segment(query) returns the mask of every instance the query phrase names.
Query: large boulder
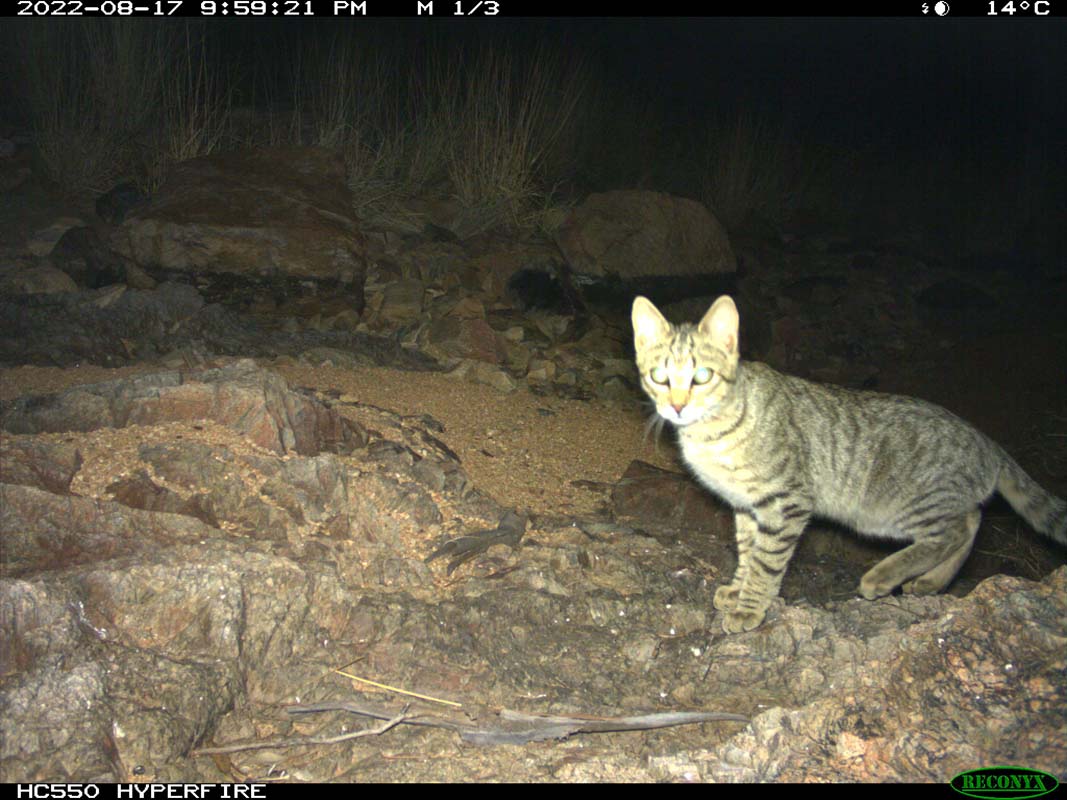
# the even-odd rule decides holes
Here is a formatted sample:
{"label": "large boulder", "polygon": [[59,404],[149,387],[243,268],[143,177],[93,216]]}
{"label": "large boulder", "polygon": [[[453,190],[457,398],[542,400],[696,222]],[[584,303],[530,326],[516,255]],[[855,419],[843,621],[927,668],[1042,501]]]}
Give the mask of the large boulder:
{"label": "large boulder", "polygon": [[176,164],[152,200],[130,212],[113,236],[112,247],[143,267],[194,273],[225,273],[263,277],[284,276],[349,283],[361,298],[366,271],[366,242],[353,215],[342,156],[323,148],[269,148],[207,156]]}
{"label": "large boulder", "polygon": [[573,271],[596,278],[615,276],[624,280],[652,276],[686,276],[735,272],[736,260],[725,230],[703,205],[695,201],[656,192],[640,190],[619,190],[591,195],[569,215],[557,234],[557,242]]}

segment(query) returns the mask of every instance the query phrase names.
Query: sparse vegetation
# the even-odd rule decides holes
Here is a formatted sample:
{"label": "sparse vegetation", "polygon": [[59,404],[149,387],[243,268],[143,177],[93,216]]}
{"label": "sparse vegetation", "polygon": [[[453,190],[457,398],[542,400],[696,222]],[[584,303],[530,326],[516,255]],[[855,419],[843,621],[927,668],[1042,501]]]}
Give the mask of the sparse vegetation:
{"label": "sparse vegetation", "polygon": [[703,148],[701,199],[728,229],[735,230],[757,217],[777,228],[797,209],[808,206],[812,201],[814,190],[824,184],[830,168],[829,160],[793,137],[784,125],[743,111],[735,119],[708,124]]}
{"label": "sparse vegetation", "polygon": [[[525,55],[499,47],[447,48],[442,40],[431,40],[418,57],[364,35],[334,35],[327,41],[310,38],[292,49],[291,61],[244,74],[263,130],[231,128],[238,65],[225,63],[197,25],[161,26],[129,21],[118,24],[65,25],[48,22],[25,26],[19,42],[26,57],[28,96],[41,162],[50,178],[71,194],[96,194],[130,178],[149,189],[157,187],[170,164],[223,149],[269,143],[315,145],[343,150],[357,209],[365,215],[387,211],[398,197],[444,193],[467,207],[475,229],[497,226],[541,227],[559,185],[573,186],[581,161],[592,189],[634,185],[700,196],[731,228],[755,213],[777,220],[802,187],[804,164],[780,128],[744,115],[732,124],[713,128],[699,147],[690,128],[674,132],[656,116],[663,109],[619,92],[595,92],[590,64],[542,47]],[[671,174],[686,176],[689,186],[672,186]],[[700,186],[692,182],[693,174],[704,176]]]}
{"label": "sparse vegetation", "polygon": [[25,80],[25,100],[34,129],[39,161],[46,175],[67,193],[76,196],[102,193],[119,181],[133,179],[151,188],[170,162],[209,153],[219,145],[226,128],[227,106],[224,84],[214,72],[207,57],[201,29],[195,25],[163,26],[140,20],[104,21],[35,20],[16,29],[15,36]]}
{"label": "sparse vegetation", "polygon": [[447,134],[451,145],[448,164],[449,178],[457,196],[466,206],[486,208],[490,215],[516,222],[533,207],[533,200],[547,187],[554,185],[570,167],[565,146],[574,140],[570,135],[585,87],[581,66],[540,50],[528,63],[521,63],[502,52],[490,50],[477,54],[469,68],[458,62],[445,80],[456,90],[446,93],[455,105],[447,112],[454,128]]}
{"label": "sparse vegetation", "polygon": [[777,229],[799,208],[846,225],[872,219],[932,236],[954,253],[991,243],[1009,248],[1030,221],[1051,205],[1045,157],[1023,164],[994,162],[979,144],[971,155],[931,141],[929,149],[907,158],[872,147],[833,145],[822,150],[775,115],[681,106],[652,82],[633,86],[617,78],[590,53],[488,39],[479,45],[401,26],[384,37],[378,28],[299,29],[265,47],[254,32],[239,46],[198,22],[163,25],[139,20],[32,20],[10,30],[42,171],[67,193],[89,197],[128,179],[154,190],[174,162],[221,150],[264,145],[319,145],[344,152],[356,208],[362,216],[396,212],[405,197],[448,198],[466,208],[467,231],[500,226],[539,228],[557,203],[607,189],[637,187],[700,198],[732,232],[755,221]]}
{"label": "sparse vegetation", "polygon": [[158,129],[158,142],[151,152],[151,158],[144,172],[136,176],[149,190],[157,187],[171,164],[212,153],[221,147],[228,133],[231,107],[231,84],[220,77],[206,51],[207,45],[202,35],[186,27],[184,46],[179,46],[171,68],[161,83],[161,123]]}
{"label": "sparse vegetation", "polygon": [[268,91],[267,114],[274,144],[306,144],[337,148],[344,152],[357,208],[366,215],[390,210],[391,201],[403,196],[446,194],[453,196],[487,227],[502,223],[525,227],[536,222],[546,205],[545,197],[573,166],[576,131],[586,74],[581,65],[543,50],[524,60],[491,47],[475,51],[445,48],[441,41],[432,41],[422,53],[409,58],[357,36],[335,36],[326,44],[310,42],[296,50],[288,80],[288,103]]}
{"label": "sparse vegetation", "polygon": [[34,127],[40,162],[48,177],[72,194],[95,193],[108,189],[137,158],[137,144],[151,124],[151,113],[157,109],[164,71],[162,60],[164,52],[161,27],[150,28],[132,21],[119,24],[68,24],[64,21],[37,21],[19,27],[17,32],[22,50],[29,109]]}

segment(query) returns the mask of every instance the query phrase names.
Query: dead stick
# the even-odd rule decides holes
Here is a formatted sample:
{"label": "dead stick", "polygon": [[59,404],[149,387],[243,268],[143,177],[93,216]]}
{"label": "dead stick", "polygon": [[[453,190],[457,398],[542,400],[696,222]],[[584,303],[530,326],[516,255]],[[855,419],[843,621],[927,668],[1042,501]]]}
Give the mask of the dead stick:
{"label": "dead stick", "polygon": [[[490,710],[482,709],[482,721],[464,722],[432,715],[420,715],[404,721],[410,724],[435,726],[455,731],[466,741],[483,745],[506,744],[518,744],[549,739],[564,739],[576,733],[588,733],[645,730],[689,724],[717,721],[750,722],[749,718],[742,715],[718,712],[665,712],[616,717],[574,717],[528,714],[507,709]],[[386,718],[387,713],[371,704],[350,702],[331,702],[286,707],[290,714],[311,713],[342,710],[371,717]]]}
{"label": "dead stick", "polygon": [[224,754],[243,751],[276,747],[281,748],[300,746],[325,745],[337,743],[366,736],[379,735],[409,719],[405,711],[375,727],[329,737],[311,738],[302,737],[264,742],[254,742],[193,750],[189,755],[194,756]]}

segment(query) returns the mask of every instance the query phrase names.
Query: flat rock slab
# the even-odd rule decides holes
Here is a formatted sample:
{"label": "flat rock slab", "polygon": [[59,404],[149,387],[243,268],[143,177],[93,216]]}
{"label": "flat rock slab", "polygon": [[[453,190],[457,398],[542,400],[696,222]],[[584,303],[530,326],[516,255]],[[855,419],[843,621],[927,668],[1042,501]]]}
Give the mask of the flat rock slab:
{"label": "flat rock slab", "polygon": [[216,303],[206,303],[195,287],[170,280],[151,290],[127,289],[120,285],[92,291],[84,290],[45,295],[0,296],[0,326],[6,335],[0,338],[0,364],[32,364],[68,366],[83,362],[111,367],[176,354],[211,354],[271,358],[281,355],[328,354],[360,364],[390,365],[400,369],[440,369],[431,356],[400,345],[396,338],[353,331],[306,329],[292,332],[265,325],[253,315],[241,314]]}
{"label": "flat rock slab", "polygon": [[733,511],[702,488],[687,475],[662,469],[641,461],[633,461],[612,490],[613,512],[617,519],[633,520],[641,524],[682,528],[696,533],[709,534],[723,541],[732,542],[734,534]]}
{"label": "flat rock slab", "polygon": [[104,427],[118,428],[130,425],[152,425],[167,421],[196,421],[210,419],[229,427],[256,445],[273,452],[309,454],[325,449],[349,448],[366,442],[356,427],[326,410],[321,404],[290,391],[284,380],[274,373],[259,369],[251,359],[216,369],[168,371],[75,388],[58,395],[22,397],[0,405],[0,429],[20,434],[95,430]]}

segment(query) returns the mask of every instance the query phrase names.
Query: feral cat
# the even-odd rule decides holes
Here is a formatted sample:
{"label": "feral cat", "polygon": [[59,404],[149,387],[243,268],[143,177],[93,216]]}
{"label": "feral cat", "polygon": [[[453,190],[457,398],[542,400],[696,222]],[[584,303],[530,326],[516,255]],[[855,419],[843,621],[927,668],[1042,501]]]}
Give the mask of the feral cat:
{"label": "feral cat", "polygon": [[722,627],[729,633],[752,630],[762,623],[801,535],[813,514],[834,520],[869,535],[912,542],[871,568],[860,581],[859,593],[869,600],[889,594],[900,584],[905,592],[925,594],[944,590],[969,555],[980,520],[980,504],[998,490],[1034,529],[1067,545],[1067,503],[1045,492],[995,443],[947,410],[919,399],[818,384],[779,373],[764,364],[739,360],[739,315],[732,298],[724,296],[715,301],[698,325],[671,325],[645,297],[636,297],[632,307],[636,360],[644,390],[655,403],[659,415],[676,426],[683,459],[706,487],[734,507],[739,563],[731,583],[716,590],[714,606],[725,613]]}

